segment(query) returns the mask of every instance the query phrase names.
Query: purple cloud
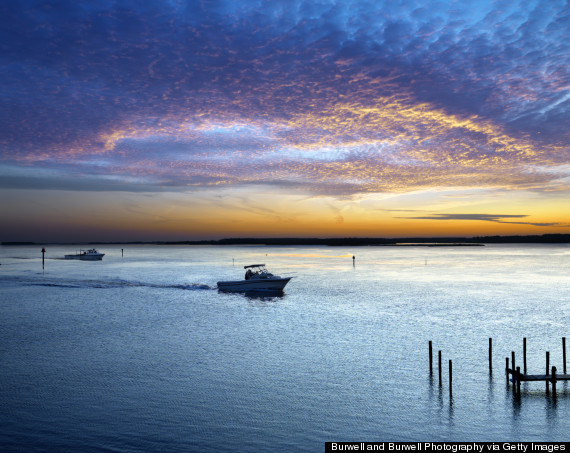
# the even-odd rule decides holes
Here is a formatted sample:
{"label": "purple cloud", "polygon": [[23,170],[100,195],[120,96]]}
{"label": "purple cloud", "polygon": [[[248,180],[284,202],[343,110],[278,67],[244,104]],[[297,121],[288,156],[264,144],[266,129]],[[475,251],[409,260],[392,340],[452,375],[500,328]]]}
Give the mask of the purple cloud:
{"label": "purple cloud", "polygon": [[528,217],[528,215],[490,214],[433,214],[433,215],[406,217],[395,217],[405,219],[428,220],[469,220],[493,222],[507,224],[512,224],[554,227],[567,227],[570,225],[554,222],[534,222],[512,221],[509,219],[520,219]]}
{"label": "purple cloud", "polygon": [[[433,185],[465,186],[479,182],[502,187],[536,188],[559,180],[564,174],[535,170],[563,165],[568,161],[569,54],[568,5],[563,1],[449,3],[353,1],[337,2],[273,1],[262,4],[223,1],[164,3],[133,1],[84,3],[24,1],[0,4],[0,40],[2,48],[0,80],[0,165],[64,170],[95,179],[107,174],[147,178],[142,186],[181,187],[214,184],[278,183],[338,194],[412,189]],[[41,183],[51,187],[44,176]]]}

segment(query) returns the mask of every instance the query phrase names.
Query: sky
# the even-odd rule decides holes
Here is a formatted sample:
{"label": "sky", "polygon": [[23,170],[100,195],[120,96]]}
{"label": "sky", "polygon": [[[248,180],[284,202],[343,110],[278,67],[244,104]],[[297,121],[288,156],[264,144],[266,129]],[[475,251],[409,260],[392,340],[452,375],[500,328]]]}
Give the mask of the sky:
{"label": "sky", "polygon": [[421,0],[167,0],[157,1],[3,0],[0,7],[0,241],[135,241],[216,239],[234,237],[391,237],[513,235],[570,233],[570,7],[567,0]]}

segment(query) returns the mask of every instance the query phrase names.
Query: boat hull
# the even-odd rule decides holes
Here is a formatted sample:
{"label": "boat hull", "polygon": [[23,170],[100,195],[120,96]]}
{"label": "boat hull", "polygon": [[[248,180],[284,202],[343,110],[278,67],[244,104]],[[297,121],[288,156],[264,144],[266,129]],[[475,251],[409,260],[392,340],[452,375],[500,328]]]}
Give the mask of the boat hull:
{"label": "boat hull", "polygon": [[282,291],[292,277],[286,278],[262,279],[231,281],[223,281],[217,282],[218,289],[223,291],[240,292],[271,292]]}
{"label": "boat hull", "polygon": [[75,260],[92,261],[102,260],[104,254],[99,254],[95,255],[65,255],[65,259],[71,260]]}

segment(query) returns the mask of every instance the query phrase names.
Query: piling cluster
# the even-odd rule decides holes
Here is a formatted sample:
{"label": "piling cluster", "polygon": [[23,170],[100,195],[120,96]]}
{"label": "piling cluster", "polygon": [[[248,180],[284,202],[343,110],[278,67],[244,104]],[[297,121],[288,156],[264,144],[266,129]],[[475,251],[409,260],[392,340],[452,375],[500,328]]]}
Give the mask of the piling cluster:
{"label": "piling cluster", "polygon": [[[521,372],[520,366],[516,366],[515,355],[514,351],[511,352],[511,363],[509,363],[509,357],[506,357],[506,366],[505,370],[507,386],[511,380],[513,384],[513,390],[520,395],[520,383],[527,381],[545,381],[546,393],[550,394],[549,383],[552,388],[553,396],[556,396],[556,385],[558,381],[566,381],[570,380],[570,376],[567,372],[566,349],[566,338],[562,336],[563,374],[559,374],[556,366],[550,367],[550,352],[546,350],[546,367],[545,374],[539,375],[535,375],[527,374],[527,339],[523,337],[523,371]],[[489,338],[489,372],[492,376],[493,370],[493,352],[492,338]],[[439,385],[442,386],[442,351],[438,350],[438,367]],[[429,362],[430,376],[433,376],[433,347],[431,339],[429,342]],[[449,388],[450,396],[452,393],[452,360],[449,360]]]}
{"label": "piling cluster", "polygon": [[[515,355],[514,351],[511,352],[511,366],[509,366],[509,357],[505,358],[506,366],[506,378],[507,386],[511,380],[513,384],[513,390],[520,395],[520,388],[521,382],[536,381],[545,381],[546,394],[550,394],[549,383],[552,388],[552,395],[556,397],[556,386],[558,381],[566,381],[570,380],[570,376],[567,372],[566,357],[566,338],[562,336],[563,374],[558,374],[557,366],[550,367],[550,352],[546,350],[546,361],[545,374],[535,375],[527,374],[526,351],[526,338],[523,339],[523,372],[521,373],[520,366],[516,366]],[[510,374],[511,379],[508,378]]]}
{"label": "piling cluster", "polygon": [[[439,386],[442,387],[442,352],[440,349],[438,352],[438,366]],[[434,375],[433,374],[433,347],[431,339],[429,342],[429,354],[430,376]],[[452,394],[452,360],[449,360],[448,364],[449,376],[449,389],[450,397]]]}

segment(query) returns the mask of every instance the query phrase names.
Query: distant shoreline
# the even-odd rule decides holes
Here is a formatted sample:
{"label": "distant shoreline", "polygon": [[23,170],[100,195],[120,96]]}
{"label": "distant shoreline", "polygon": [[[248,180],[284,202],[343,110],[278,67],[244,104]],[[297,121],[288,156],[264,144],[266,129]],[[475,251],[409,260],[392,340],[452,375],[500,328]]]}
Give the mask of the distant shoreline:
{"label": "distant shoreline", "polygon": [[0,244],[5,246],[60,245],[90,244],[109,245],[228,245],[290,246],[299,245],[309,246],[313,245],[330,246],[461,246],[483,246],[487,244],[513,244],[517,243],[542,244],[563,244],[570,243],[570,234],[545,234],[543,235],[508,236],[451,237],[425,237],[391,238],[273,238],[231,238],[216,240],[174,241],[145,241],[115,242],[106,241],[100,242],[70,242],[64,243],[44,242],[5,241]]}

